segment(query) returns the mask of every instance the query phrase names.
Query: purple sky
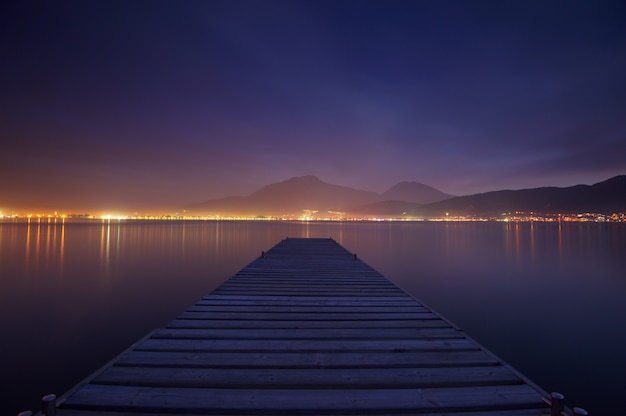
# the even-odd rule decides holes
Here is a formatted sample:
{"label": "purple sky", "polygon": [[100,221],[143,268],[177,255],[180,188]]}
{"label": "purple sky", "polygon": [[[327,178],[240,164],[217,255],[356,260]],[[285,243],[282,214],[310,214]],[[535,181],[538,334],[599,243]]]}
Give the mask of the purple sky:
{"label": "purple sky", "polygon": [[400,181],[418,181],[457,195],[503,189],[591,184],[626,172],[626,4],[622,1],[335,1],[234,1],[28,1],[0,5],[1,88],[0,99],[0,211],[32,206],[74,210],[118,209],[142,211],[152,207],[171,207],[229,195],[246,195],[267,184],[310,173],[332,183],[380,192]]}

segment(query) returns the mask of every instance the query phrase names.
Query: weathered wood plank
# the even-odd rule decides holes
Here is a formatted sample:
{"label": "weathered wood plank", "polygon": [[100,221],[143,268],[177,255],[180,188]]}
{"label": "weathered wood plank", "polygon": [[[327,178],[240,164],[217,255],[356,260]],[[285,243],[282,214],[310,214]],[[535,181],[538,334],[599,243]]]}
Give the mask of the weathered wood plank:
{"label": "weathered wood plank", "polygon": [[426,340],[421,339],[401,340],[392,339],[372,340],[247,340],[237,340],[157,339],[152,338],[147,340],[137,347],[137,350],[171,351],[276,351],[322,352],[335,351],[382,351],[393,352],[416,351],[465,350],[474,350],[479,348],[474,343],[466,339]]}
{"label": "weathered wood plank", "polygon": [[314,285],[335,283],[344,285],[349,284],[366,285],[393,285],[392,283],[380,276],[365,277],[360,274],[351,275],[347,274],[327,275],[311,275],[307,276],[299,275],[300,276],[293,275],[281,277],[277,277],[277,273],[257,274],[255,273],[248,276],[244,276],[236,275],[230,278],[226,283],[231,283],[258,284],[263,283],[292,285],[295,284],[309,284]]}
{"label": "weathered wood plank", "polygon": [[299,328],[281,329],[242,329],[222,328],[218,329],[188,328],[167,328],[158,331],[153,335],[153,339],[212,339],[235,340],[264,340],[268,339],[275,340],[345,340],[362,339],[369,340],[373,339],[380,340],[390,339],[395,340],[418,339],[448,339],[463,338],[463,334],[453,328],[380,328],[375,330],[358,328],[331,329],[325,328],[313,328],[303,329]]}
{"label": "weathered wood plank", "polygon": [[344,282],[336,279],[329,279],[325,281],[312,282],[308,280],[306,281],[292,281],[288,283],[280,281],[276,282],[269,280],[258,279],[254,280],[240,281],[235,278],[233,278],[220,286],[220,289],[231,289],[250,290],[268,288],[283,288],[281,289],[300,288],[319,289],[352,290],[356,289],[361,290],[384,290],[401,291],[397,287],[387,282],[365,283],[361,281]]}
{"label": "weathered wood plank", "polygon": [[321,321],[319,320],[366,320],[370,321],[381,320],[401,320],[440,319],[436,314],[432,313],[336,313],[316,314],[308,313],[282,312],[270,312],[266,313],[260,312],[247,312],[185,312],[179,315],[178,319],[212,319],[235,320],[296,320],[300,321],[311,320]]}
{"label": "weathered wood plank", "polygon": [[319,277],[295,278],[275,278],[259,276],[254,277],[240,277],[236,276],[231,278],[224,282],[225,285],[237,285],[254,287],[262,285],[269,286],[275,286],[279,285],[287,287],[298,286],[309,286],[313,287],[322,286],[332,286],[336,285],[340,287],[353,285],[358,287],[373,288],[392,288],[397,287],[392,283],[381,278],[374,278],[362,279],[357,276],[349,277],[345,275],[338,275],[336,276],[328,276],[324,278]]}
{"label": "weathered wood plank", "polygon": [[333,287],[332,285],[316,286],[307,285],[295,286],[286,286],[278,285],[274,286],[268,285],[245,286],[241,285],[233,286],[230,285],[217,288],[216,293],[226,294],[224,293],[236,294],[240,293],[261,294],[288,294],[293,293],[322,294],[328,296],[337,296],[343,294],[366,294],[366,296],[371,296],[385,294],[392,296],[405,296],[399,289],[390,287],[369,288],[365,287],[351,287],[348,285],[344,287]]}
{"label": "weathered wood plank", "polygon": [[380,320],[319,320],[315,321],[309,320],[230,320],[208,319],[177,319],[168,323],[167,328],[220,328],[243,329],[268,328],[285,329],[290,328],[294,329],[317,328],[368,328],[372,329],[383,328],[450,328],[451,326],[446,322],[440,319],[431,319]]}
{"label": "weathered wood plank", "polygon": [[[402,416],[549,416],[549,412],[544,409],[520,409],[516,410],[490,410],[479,411],[444,413],[427,413],[401,412]],[[102,410],[87,410],[61,409],[56,411],[58,416],[112,416],[113,413]],[[202,416],[206,413],[163,413],[159,412],[155,413],[147,413],[141,412],[115,411],[114,416]],[[346,412],[328,412],[322,413],[314,412],[307,412],[306,416],[345,416]],[[280,416],[302,416],[302,412],[295,413],[281,412]],[[378,416],[397,416],[401,413],[374,413]],[[212,416],[232,416],[232,413],[213,413]]]}
{"label": "weathered wood plank", "polygon": [[382,295],[403,297],[405,295],[401,292],[388,290],[386,291],[380,290],[373,292],[364,289],[362,290],[351,290],[347,289],[343,290],[335,290],[331,289],[323,290],[310,290],[304,291],[297,289],[268,289],[264,290],[260,289],[250,290],[243,290],[221,289],[217,288],[215,292],[221,294],[239,294],[244,293],[256,295],[268,295],[305,296],[311,295],[324,296],[344,296],[351,293],[355,293],[361,296],[378,296]]}
{"label": "weathered wood plank", "polygon": [[289,351],[271,352],[190,352],[146,351],[138,350],[130,351],[119,358],[115,365],[136,366],[149,366],[189,368],[197,367],[202,368],[310,368],[383,368],[406,367],[442,367],[489,366],[498,364],[497,360],[491,355],[481,350],[446,350],[434,352],[415,351],[387,352],[346,352],[342,351],[324,352],[293,352]]}
{"label": "weathered wood plank", "polygon": [[235,275],[223,283],[228,284],[243,284],[247,285],[268,284],[283,284],[288,286],[305,284],[314,285],[323,285],[330,284],[345,285],[352,284],[360,286],[374,287],[378,286],[389,287],[394,287],[395,285],[382,277],[374,277],[376,276],[364,277],[359,274],[340,273],[326,274],[322,274],[318,273],[315,275],[306,276],[302,274],[296,278],[287,276],[278,278],[274,272],[272,275],[268,275],[258,274],[246,276],[241,276]]}
{"label": "weathered wood plank", "polygon": [[91,382],[97,384],[111,384],[160,387],[210,388],[265,389],[273,388],[290,389],[386,388],[426,388],[520,384],[521,380],[505,368],[500,366],[474,367],[379,368],[321,369],[241,369],[181,368],[119,367],[115,366],[108,369]]}
{"label": "weathered wood plank", "polygon": [[285,290],[290,289],[300,289],[305,288],[309,290],[326,290],[330,289],[343,290],[349,290],[353,289],[371,291],[391,291],[403,293],[394,285],[387,283],[380,282],[374,283],[365,283],[361,281],[341,281],[336,278],[316,282],[304,281],[294,281],[288,282],[265,280],[260,279],[252,280],[240,280],[236,278],[232,278],[218,288],[225,290],[247,290],[280,288]]}
{"label": "weathered wood plank", "polygon": [[287,313],[292,312],[312,314],[329,313],[425,313],[431,312],[425,307],[416,305],[410,306],[345,306],[341,305],[331,306],[322,305],[318,306],[269,305],[259,306],[249,306],[237,305],[227,306],[223,305],[217,306],[194,305],[187,310],[190,312],[231,312],[235,311],[240,312],[276,312]]}
{"label": "weathered wood plank", "polygon": [[381,302],[406,302],[411,303],[416,301],[406,293],[402,296],[360,296],[353,294],[353,296],[313,296],[305,292],[299,296],[269,295],[251,295],[247,294],[225,295],[212,292],[212,294],[204,296],[202,300],[222,300],[227,299],[233,301],[246,300],[268,302],[325,302],[331,304],[334,302],[341,302],[345,301],[361,303],[362,302],[368,303]]}
{"label": "weathered wood plank", "polygon": [[165,388],[151,387],[120,386],[88,384],[64,402],[65,408],[98,408],[103,402],[113,408],[126,411],[134,409],[145,411],[194,411],[209,414],[230,411],[245,414],[265,414],[269,411],[283,412],[338,411],[352,413],[391,411],[423,411],[496,410],[500,408],[537,408],[537,400],[541,400],[540,394],[527,385],[517,385],[411,389],[343,389],[339,390],[279,389],[252,390],[242,389]]}
{"label": "weathered wood plank", "polygon": [[308,300],[303,297],[300,299],[290,299],[287,297],[265,296],[259,297],[253,300],[241,300],[234,296],[222,296],[204,300],[200,300],[193,306],[226,306],[230,307],[249,306],[259,306],[280,307],[284,306],[317,307],[326,306],[331,307],[335,306],[348,307],[380,308],[385,307],[422,307],[422,305],[410,298],[396,298],[392,301],[367,301],[363,300],[359,301],[344,300],[332,298],[323,298],[323,300]]}

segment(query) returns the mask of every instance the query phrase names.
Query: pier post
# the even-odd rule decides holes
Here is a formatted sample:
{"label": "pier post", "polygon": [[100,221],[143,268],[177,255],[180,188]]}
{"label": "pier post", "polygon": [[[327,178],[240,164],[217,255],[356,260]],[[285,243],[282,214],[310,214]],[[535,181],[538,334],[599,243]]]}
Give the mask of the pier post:
{"label": "pier post", "polygon": [[42,410],[42,414],[48,416],[55,416],[56,414],[56,395],[52,394],[48,394],[41,399]]}
{"label": "pier post", "polygon": [[564,402],[565,396],[557,392],[553,392],[552,394],[551,392],[551,416],[561,416],[562,412],[564,408]]}

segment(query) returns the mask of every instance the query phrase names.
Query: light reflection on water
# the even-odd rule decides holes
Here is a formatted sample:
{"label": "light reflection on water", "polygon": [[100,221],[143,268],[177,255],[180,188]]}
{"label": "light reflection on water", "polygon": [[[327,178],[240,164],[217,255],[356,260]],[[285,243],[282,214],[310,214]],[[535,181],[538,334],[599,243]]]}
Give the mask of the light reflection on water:
{"label": "light reflection on water", "polygon": [[38,397],[50,392],[61,394],[149,331],[163,325],[284,237],[332,237],[406,290],[463,328],[466,332],[550,392],[558,389],[595,414],[626,414],[622,392],[626,387],[626,227],[620,224],[465,223],[341,223],[242,222],[122,222],[111,220],[83,223],[42,220],[18,224],[0,222],[0,331],[2,388],[9,398],[8,415],[28,407],[36,408]]}

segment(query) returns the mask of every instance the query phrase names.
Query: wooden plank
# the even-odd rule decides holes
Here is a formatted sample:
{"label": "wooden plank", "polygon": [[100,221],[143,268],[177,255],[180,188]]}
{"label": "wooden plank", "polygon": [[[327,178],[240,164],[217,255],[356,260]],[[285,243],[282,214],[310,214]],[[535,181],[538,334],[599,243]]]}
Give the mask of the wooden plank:
{"label": "wooden plank", "polygon": [[353,293],[359,294],[361,296],[382,296],[380,295],[404,297],[404,294],[398,291],[382,290],[374,291],[374,292],[366,290],[352,290],[348,289],[342,290],[334,290],[330,288],[325,290],[309,290],[305,291],[294,289],[263,289],[247,290],[225,289],[218,289],[214,293],[225,294],[239,294],[244,293],[258,295],[275,295],[298,296],[318,295],[319,296],[341,296]]}
{"label": "wooden plank", "polygon": [[288,351],[311,352],[346,351],[381,351],[394,352],[417,351],[464,350],[474,350],[478,348],[474,343],[466,339],[426,340],[421,339],[399,340],[394,339],[382,340],[255,340],[237,340],[157,339],[152,338],[147,340],[137,347],[137,350],[152,351],[222,351],[226,352],[239,351]]}
{"label": "wooden plank", "polygon": [[390,284],[357,284],[351,283],[341,284],[334,282],[322,282],[314,284],[306,282],[286,284],[282,283],[270,283],[262,282],[228,282],[218,287],[218,291],[234,290],[247,291],[253,292],[262,290],[279,289],[285,290],[306,288],[312,291],[334,290],[341,291],[347,291],[350,293],[358,293],[363,291],[368,292],[378,292],[383,293],[387,292],[404,294],[400,289]]}
{"label": "wooden plank", "polygon": [[424,351],[384,352],[347,352],[343,351],[323,352],[296,352],[286,351],[258,352],[254,351],[244,352],[188,352],[150,351],[134,350],[128,352],[117,360],[116,365],[133,366],[148,366],[188,368],[198,367],[203,368],[276,368],[374,368],[415,367],[445,367],[486,366],[499,364],[497,360],[491,355],[483,351],[476,349],[474,350],[445,350],[433,352]]}
{"label": "wooden plank", "polygon": [[225,411],[247,414],[265,414],[269,411],[283,412],[340,411],[353,414],[362,412],[401,411],[425,411],[496,410],[500,408],[537,408],[537,403],[541,398],[538,392],[526,385],[515,385],[414,389],[315,389],[213,389],[191,388],[168,388],[88,384],[63,403],[65,408],[82,408],[97,407],[104,403],[115,409],[126,411],[137,409],[150,412],[183,411],[213,414]]}
{"label": "wooden plank", "polygon": [[268,302],[325,302],[329,303],[346,301],[359,303],[362,302],[370,303],[379,302],[416,302],[414,299],[405,293],[404,296],[360,296],[356,295],[350,296],[313,296],[307,293],[298,296],[272,295],[251,295],[247,294],[225,295],[212,292],[212,294],[204,296],[202,300],[222,300],[226,299],[232,301],[244,300]]}
{"label": "wooden plank", "polygon": [[303,306],[281,305],[247,306],[240,305],[224,306],[226,305],[216,306],[194,305],[187,310],[190,312],[230,312],[234,311],[241,312],[274,312],[289,313],[289,312],[321,314],[326,313],[429,313],[430,311],[425,307],[416,305],[410,306],[328,306],[324,305],[320,306]]}
{"label": "wooden plank", "polygon": [[324,298],[324,300],[308,300],[305,298],[295,300],[292,298],[271,296],[272,299],[267,300],[266,297],[260,297],[254,300],[240,300],[230,296],[221,296],[218,298],[198,301],[194,306],[227,306],[231,307],[248,306],[268,306],[273,307],[290,306],[307,307],[326,306],[331,307],[335,306],[350,307],[369,307],[373,308],[392,307],[422,307],[422,305],[410,298],[403,299],[399,299],[392,301],[367,301],[363,300],[359,301],[340,300],[336,300],[332,298]]}
{"label": "wooden plank", "polygon": [[368,328],[372,329],[383,328],[450,328],[451,326],[446,322],[440,319],[431,319],[382,320],[283,320],[229,320],[197,319],[177,319],[168,323],[167,328],[220,328],[243,329],[268,328],[285,329],[290,328],[294,329],[315,328]]}
{"label": "wooden plank", "polygon": [[288,284],[292,284],[301,282],[314,283],[324,282],[325,283],[338,281],[341,285],[345,282],[349,282],[359,284],[392,285],[394,284],[381,275],[372,273],[368,273],[363,270],[334,270],[331,272],[327,272],[321,269],[317,263],[309,274],[302,268],[292,273],[286,273],[282,270],[266,270],[263,272],[256,272],[243,274],[237,273],[225,282],[247,282],[251,283],[260,282],[280,282]]}
{"label": "wooden plank", "polygon": [[231,294],[235,295],[240,294],[253,295],[257,294],[266,295],[271,295],[271,293],[266,293],[273,290],[281,292],[288,296],[290,291],[307,290],[303,293],[297,293],[291,296],[346,296],[357,295],[366,297],[378,296],[401,297],[407,296],[400,289],[386,286],[371,287],[351,285],[335,286],[331,284],[321,285],[309,285],[305,284],[297,285],[271,285],[267,284],[261,285],[248,285],[240,284],[234,285],[229,285],[217,287],[214,293],[219,294]]}
{"label": "wooden plank", "polygon": [[199,328],[167,328],[158,331],[153,335],[153,339],[210,339],[233,340],[264,340],[268,339],[275,340],[339,340],[370,339],[383,340],[390,339],[395,340],[418,339],[448,339],[463,338],[463,334],[453,328],[379,328],[374,331],[370,328],[345,328],[341,329],[315,328],[303,329],[299,328],[279,329],[272,328],[268,329],[248,329],[244,330],[229,328],[213,328],[209,329]]}
{"label": "wooden plank", "polygon": [[338,286],[329,284],[323,285],[270,285],[265,284],[261,285],[234,284],[222,286],[216,289],[216,293],[268,293],[279,292],[283,293],[305,291],[305,293],[330,293],[332,297],[338,293],[367,293],[371,295],[376,294],[405,295],[398,288],[390,287],[369,287],[352,285]]}
{"label": "wooden plank", "polygon": [[344,280],[345,275],[339,275],[335,276],[328,276],[325,278],[305,278],[285,280],[281,279],[275,280],[270,278],[266,279],[259,276],[255,278],[245,278],[233,277],[223,283],[224,286],[233,285],[248,285],[252,287],[261,285],[276,286],[274,285],[295,286],[309,285],[312,286],[337,285],[339,287],[352,285],[369,288],[374,288],[378,287],[385,288],[394,288],[395,286],[391,282],[378,279],[372,279],[366,280],[355,278]]}
{"label": "wooden plank", "polygon": [[440,319],[437,315],[431,312],[429,313],[328,313],[324,314],[277,312],[261,313],[263,312],[242,312],[184,312],[177,319],[212,319],[235,320],[295,320],[299,321],[314,320],[318,321],[323,320],[338,320],[342,321],[349,320],[366,320],[370,321],[383,320],[399,320]]}
{"label": "wooden plank", "polygon": [[327,273],[320,269],[319,265],[311,266],[316,270],[315,274],[305,274],[302,270],[293,275],[284,275],[279,271],[275,271],[245,275],[235,275],[223,282],[223,284],[239,283],[246,284],[262,284],[260,283],[293,285],[306,284],[318,285],[323,284],[334,284],[345,285],[352,284],[366,286],[397,286],[384,277],[377,275],[366,275],[359,271]]}
{"label": "wooden plank", "polygon": [[[549,412],[544,409],[518,409],[516,410],[490,410],[463,412],[443,413],[439,412],[435,413],[430,412],[426,413],[402,412],[402,416],[549,416]],[[89,410],[59,409],[56,416],[112,416],[112,412],[101,410]],[[123,411],[115,411],[114,416],[202,416],[206,413],[163,413],[159,412],[155,413],[148,413],[132,411],[133,412]],[[306,416],[345,416],[347,413],[327,412],[323,413],[313,412],[307,412]],[[302,416],[302,412],[289,414],[285,412],[281,412],[281,416]],[[377,416],[398,416],[399,413],[376,413]],[[232,413],[213,413],[213,416],[232,416]]]}
{"label": "wooden plank", "polygon": [[391,282],[378,273],[369,273],[364,269],[357,270],[351,269],[339,270],[335,270],[331,273],[320,270],[318,263],[316,270],[309,272],[301,269],[290,272],[279,269],[268,269],[263,271],[243,272],[236,273],[228,282],[247,281],[251,282],[260,281],[272,281],[289,283],[304,281],[315,283],[320,282],[339,281],[363,283],[369,283],[392,284]]}
{"label": "wooden plank", "polygon": [[280,276],[276,273],[257,273],[245,276],[236,275],[224,283],[235,283],[258,284],[263,283],[292,285],[293,284],[327,284],[332,283],[345,284],[374,285],[392,285],[392,283],[379,276],[366,277],[361,274],[357,275],[342,274],[332,275],[298,275]]}
{"label": "wooden plank", "polygon": [[308,369],[247,369],[181,368],[119,367],[115,366],[108,369],[91,382],[97,384],[111,384],[158,387],[211,388],[264,389],[274,388],[279,389],[293,389],[386,388],[426,388],[520,384],[521,380],[505,368],[500,366],[472,367],[378,368],[322,369],[318,368]]}

